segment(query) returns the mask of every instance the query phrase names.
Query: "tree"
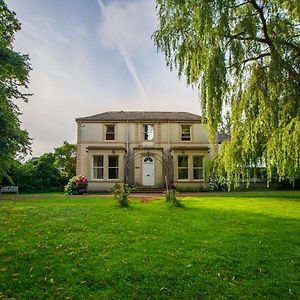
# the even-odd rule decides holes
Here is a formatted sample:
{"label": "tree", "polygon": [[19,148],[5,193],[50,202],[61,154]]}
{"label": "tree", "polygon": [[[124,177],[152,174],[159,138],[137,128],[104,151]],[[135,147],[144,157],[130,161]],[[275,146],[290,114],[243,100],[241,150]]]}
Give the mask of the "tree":
{"label": "tree", "polygon": [[63,145],[59,147],[54,149],[55,162],[55,166],[59,169],[63,176],[69,179],[74,176],[76,175],[76,146],[75,144],[71,144],[66,141],[64,141]]}
{"label": "tree", "polygon": [[9,176],[13,179],[14,184],[18,185],[21,192],[41,192],[62,191],[67,181],[60,173],[60,171],[56,168],[55,163],[56,159],[54,153],[46,153],[39,157],[31,159],[23,163],[16,161],[15,160],[13,165],[9,171]]}
{"label": "tree", "polygon": [[198,87],[204,121],[209,125],[210,141],[214,142],[217,135],[217,129],[222,121],[222,110],[225,106],[230,108],[231,132],[231,140],[222,144],[222,149],[215,159],[219,173],[227,175],[228,184],[239,183],[241,176],[249,180],[251,168],[266,164],[269,181],[274,173],[293,182],[299,173],[300,162],[300,0],[157,0],[157,9],[160,22],[158,30],[153,35],[157,48],[164,52],[167,64],[171,68],[177,68],[179,77],[185,76],[188,84]]}
{"label": "tree", "polygon": [[13,49],[14,34],[21,29],[21,24],[16,18],[14,13],[9,10],[3,0],[0,0],[0,180],[5,176],[14,159],[17,154],[27,154],[30,150],[30,141],[27,130],[21,130],[21,123],[19,119],[20,112],[18,106],[14,101],[19,100],[27,102],[29,94],[23,92],[28,86],[29,72],[31,69],[28,56],[15,52]]}
{"label": "tree", "polygon": [[[19,186],[19,190],[22,192],[36,192],[63,191],[64,187],[71,177],[75,175],[76,146],[65,141],[62,146],[55,148],[53,152],[44,154],[39,157],[33,158],[22,163],[22,162],[15,160],[8,171],[8,175],[13,183]],[[5,185],[10,183],[8,179],[4,178],[3,182]]]}

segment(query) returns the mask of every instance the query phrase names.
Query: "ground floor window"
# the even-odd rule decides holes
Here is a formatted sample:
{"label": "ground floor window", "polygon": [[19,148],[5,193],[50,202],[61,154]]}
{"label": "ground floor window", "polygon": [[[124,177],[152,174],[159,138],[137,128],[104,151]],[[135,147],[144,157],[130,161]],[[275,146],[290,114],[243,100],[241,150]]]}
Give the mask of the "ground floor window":
{"label": "ground floor window", "polygon": [[193,156],[193,179],[195,180],[199,180],[204,178],[203,173],[203,156]]}
{"label": "ground floor window", "polygon": [[177,158],[177,180],[196,181],[203,180],[204,178],[204,166],[203,164],[204,160],[204,156],[202,155],[198,155],[187,154],[183,155],[178,155]]}
{"label": "ground floor window", "polygon": [[103,155],[96,155],[98,156],[93,156],[93,179],[103,179]]}
{"label": "ground floor window", "polygon": [[188,156],[178,156],[178,179],[181,180],[188,179]]}
{"label": "ground floor window", "polygon": [[118,179],[119,167],[119,163],[118,158],[120,157],[113,155],[115,156],[109,156],[108,159],[108,179]]}

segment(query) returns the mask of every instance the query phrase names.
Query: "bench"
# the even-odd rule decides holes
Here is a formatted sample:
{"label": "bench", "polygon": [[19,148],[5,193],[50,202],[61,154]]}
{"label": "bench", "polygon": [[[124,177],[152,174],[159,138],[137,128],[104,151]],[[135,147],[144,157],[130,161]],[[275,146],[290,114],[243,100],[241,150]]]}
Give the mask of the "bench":
{"label": "bench", "polygon": [[1,186],[0,194],[5,193],[12,193],[16,192],[18,195],[18,186],[3,186],[2,188]]}

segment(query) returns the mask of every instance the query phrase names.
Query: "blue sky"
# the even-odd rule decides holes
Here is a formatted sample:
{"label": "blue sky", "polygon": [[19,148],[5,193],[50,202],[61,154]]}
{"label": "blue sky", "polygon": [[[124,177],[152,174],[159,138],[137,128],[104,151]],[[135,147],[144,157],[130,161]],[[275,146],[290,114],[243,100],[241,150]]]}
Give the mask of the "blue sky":
{"label": "blue sky", "polygon": [[65,141],[76,143],[76,127],[75,118],[99,113],[111,110],[140,110],[185,111],[200,114],[197,90],[187,87],[184,79],[178,80],[176,72],[168,70],[162,53],[158,53],[150,37],[158,25],[154,0],[6,0],[8,7],[15,12],[22,25],[22,30],[16,34],[14,49],[30,56],[33,69],[30,75],[30,91],[34,94],[26,105],[20,102],[22,126],[27,129],[33,140],[33,156],[52,151],[54,147],[58,147]]}

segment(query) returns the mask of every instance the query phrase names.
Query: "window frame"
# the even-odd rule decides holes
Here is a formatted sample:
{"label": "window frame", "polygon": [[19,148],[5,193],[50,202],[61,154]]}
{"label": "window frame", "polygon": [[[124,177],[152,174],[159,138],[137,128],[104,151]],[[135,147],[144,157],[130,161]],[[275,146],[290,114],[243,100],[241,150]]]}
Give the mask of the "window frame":
{"label": "window frame", "polygon": [[[105,141],[115,141],[116,139],[116,124],[105,124]],[[109,132],[108,129],[108,127],[113,127],[113,132]],[[108,139],[108,137],[107,139],[108,135],[112,135],[113,133],[113,139]]]}
{"label": "window frame", "polygon": [[[154,124],[143,124],[143,140],[146,141],[150,141],[150,142],[154,140]],[[146,139],[145,136],[146,138],[146,133],[148,134],[146,131],[146,126],[151,126],[152,128],[152,139]]]}
{"label": "window frame", "polygon": [[[103,181],[104,179],[104,155],[100,154],[96,154],[92,156],[92,180],[95,181]],[[98,167],[99,166],[95,167],[94,160],[95,156],[96,157],[102,157],[102,166]],[[94,175],[95,175],[94,172],[95,169],[102,169],[102,178],[95,178]]]}
{"label": "window frame", "polygon": [[[189,124],[181,124],[181,133],[180,138],[181,142],[190,142],[192,139],[192,126]],[[184,138],[184,128],[182,127],[188,127],[189,129],[189,135],[188,139],[186,138]]]}
{"label": "window frame", "polygon": [[[189,155],[178,155],[177,158],[177,177],[178,181],[188,181],[189,179]],[[182,167],[180,166],[179,165],[179,159],[180,157],[184,157],[187,158],[187,166]],[[179,178],[179,173],[180,173],[179,171],[182,170],[187,170],[187,178]]]}
{"label": "window frame", "polygon": [[[107,158],[107,180],[113,181],[115,180],[119,180],[120,175],[119,168],[119,155],[115,155],[115,154],[113,155],[108,155]],[[117,166],[115,167],[110,167],[110,158],[113,157],[117,158]],[[115,178],[110,178],[110,169],[116,169],[117,171],[117,177]]]}
{"label": "window frame", "polygon": [[[193,155],[192,158],[193,165],[192,166],[192,175],[193,181],[203,181],[204,179],[204,155]],[[202,159],[202,166],[195,166],[195,160],[193,160],[197,157],[201,157]],[[194,173],[195,170],[202,170],[202,178],[195,178]]]}

